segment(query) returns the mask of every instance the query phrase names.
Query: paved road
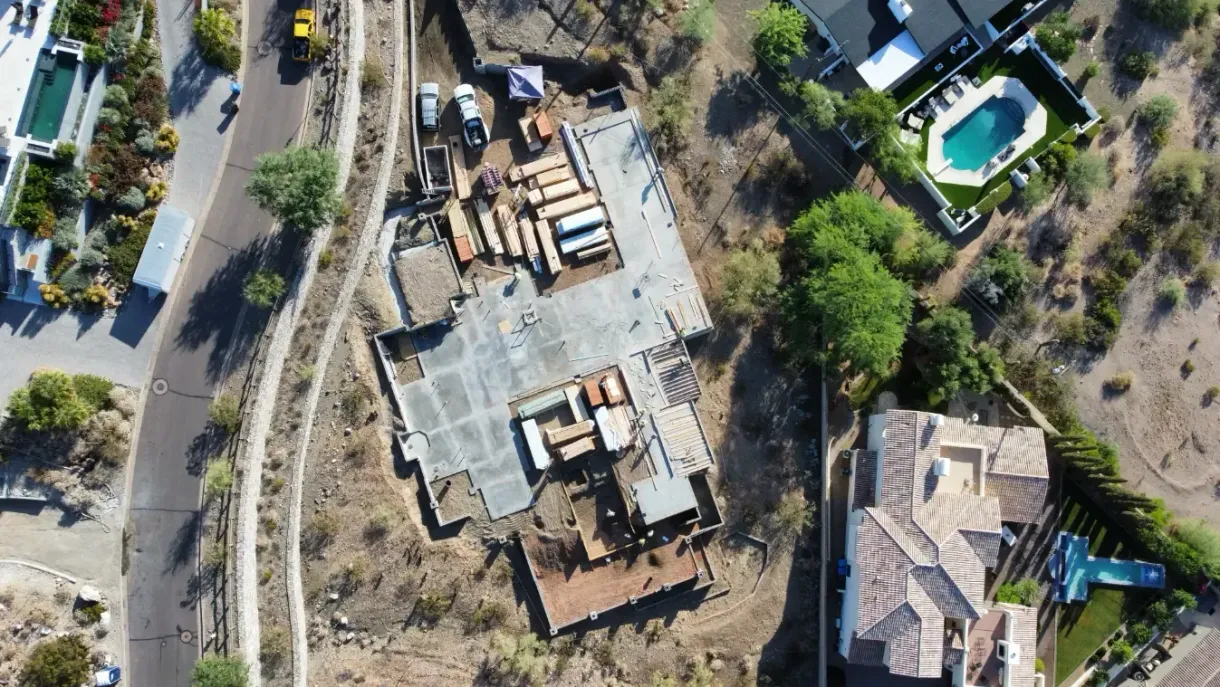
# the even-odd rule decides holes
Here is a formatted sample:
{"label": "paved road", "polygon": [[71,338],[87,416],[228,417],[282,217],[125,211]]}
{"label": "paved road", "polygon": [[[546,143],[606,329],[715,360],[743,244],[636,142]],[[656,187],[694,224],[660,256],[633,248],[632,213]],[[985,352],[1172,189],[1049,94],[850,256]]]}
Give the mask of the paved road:
{"label": "paved road", "polygon": [[286,0],[248,0],[249,39],[241,114],[226,122],[222,112],[214,113],[219,136],[230,125],[234,138],[218,189],[190,261],[177,286],[179,292],[167,318],[164,339],[154,364],[153,380],[166,379],[169,391],[162,395],[148,394],[138,443],[131,503],[134,543],[127,583],[129,611],[129,650],[128,683],[132,687],[187,687],[191,668],[200,651],[198,597],[195,581],[201,465],[208,449],[203,448],[208,409],[227,352],[234,344],[232,338],[240,302],[240,283],[253,259],[253,250],[272,228],[272,218],[248,202],[242,190],[256,154],[282,148],[296,137],[307,95],[308,72],[275,48],[268,57],[259,57],[257,47],[266,36],[281,45],[297,3]]}

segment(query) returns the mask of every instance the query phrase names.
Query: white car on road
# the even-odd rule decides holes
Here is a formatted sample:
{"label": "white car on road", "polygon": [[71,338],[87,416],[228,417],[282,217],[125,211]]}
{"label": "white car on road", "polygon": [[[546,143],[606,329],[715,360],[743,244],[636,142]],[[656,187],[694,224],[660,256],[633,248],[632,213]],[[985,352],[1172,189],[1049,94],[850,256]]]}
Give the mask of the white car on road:
{"label": "white car on road", "polygon": [[454,91],[454,97],[461,114],[463,126],[463,135],[468,146],[475,150],[482,150],[486,148],[489,142],[489,132],[477,103],[477,98],[474,88],[467,84],[459,84]]}

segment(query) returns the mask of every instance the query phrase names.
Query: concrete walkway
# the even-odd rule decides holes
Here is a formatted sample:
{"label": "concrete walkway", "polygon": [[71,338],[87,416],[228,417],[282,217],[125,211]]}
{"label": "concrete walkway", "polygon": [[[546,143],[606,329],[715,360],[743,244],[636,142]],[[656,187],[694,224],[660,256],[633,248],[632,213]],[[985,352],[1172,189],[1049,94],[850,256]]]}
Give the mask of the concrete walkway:
{"label": "concrete walkway", "polygon": [[175,0],[160,6],[157,16],[162,52],[162,62],[169,95],[171,119],[181,138],[170,191],[167,203],[185,211],[198,221],[221,165],[224,146],[224,135],[233,118],[220,110],[229,96],[228,77],[220,70],[203,62],[193,39],[193,19],[195,15],[193,0]]}

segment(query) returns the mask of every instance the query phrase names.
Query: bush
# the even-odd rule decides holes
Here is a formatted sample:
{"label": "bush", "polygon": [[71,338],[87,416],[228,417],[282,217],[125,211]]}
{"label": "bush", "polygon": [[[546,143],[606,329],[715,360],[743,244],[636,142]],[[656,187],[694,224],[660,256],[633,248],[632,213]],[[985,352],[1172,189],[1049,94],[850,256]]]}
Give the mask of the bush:
{"label": "bush", "polygon": [[40,642],[34,646],[21,671],[20,684],[24,687],[79,687],[90,675],[91,665],[91,652],[85,640],[79,634],[70,634]]}
{"label": "bush", "polygon": [[379,58],[374,55],[371,55],[361,63],[361,74],[360,79],[361,87],[368,90],[378,90],[385,87],[388,83],[384,68]]}
{"label": "bush", "polygon": [[114,387],[114,383],[108,379],[97,375],[89,374],[77,374],[72,377],[72,384],[80,401],[88,408],[90,414],[108,407],[110,394]]}
{"label": "bush", "polygon": [[77,223],[76,218],[60,218],[56,221],[53,234],[51,238],[53,248],[58,251],[65,252],[65,253],[76,249],[78,245],[77,232]]}
{"label": "bush", "polygon": [[1069,313],[1067,314],[1056,314],[1052,316],[1051,321],[1056,337],[1066,344],[1085,345],[1090,341],[1090,322],[1083,313]]}
{"label": "bush", "polygon": [[1034,267],[1020,252],[1003,245],[997,245],[968,279],[968,287],[977,292],[977,294],[995,305],[1015,303],[1022,300],[1032,281],[1031,277]]}
{"label": "bush", "polygon": [[139,223],[120,243],[110,248],[108,255],[111,275],[115,283],[121,288],[129,287],[140,258],[149,236],[150,227]]}
{"label": "bush", "polygon": [[1210,386],[1205,393],[1205,395],[1209,402],[1214,402],[1220,395],[1220,386]]}
{"label": "bush", "polygon": [[1142,103],[1136,110],[1137,117],[1140,122],[1151,130],[1166,130],[1171,126],[1178,113],[1178,104],[1175,99],[1167,95],[1157,95]]}
{"label": "bush", "polygon": [[146,193],[146,200],[152,204],[159,204],[166,196],[168,189],[167,184],[161,181],[151,183]]}
{"label": "bush", "polygon": [[144,208],[146,200],[144,192],[138,187],[132,186],[117,199],[116,204],[118,211],[130,215],[134,215],[140,212]]}
{"label": "bush", "polygon": [[168,124],[162,124],[158,131],[155,143],[157,151],[163,154],[172,154],[176,151],[180,142],[180,136],[172,126]]}
{"label": "bush", "polygon": [[1112,177],[1107,163],[1101,156],[1092,153],[1086,152],[1081,154],[1069,165],[1065,177],[1065,182],[1068,199],[1072,202],[1086,206],[1092,199],[1096,191],[1109,185]]}
{"label": "bush", "polygon": [[1156,57],[1154,53],[1147,51],[1134,51],[1124,55],[1119,62],[1119,71],[1129,77],[1142,81],[1149,77],[1157,75],[1159,71],[1156,62]]}
{"label": "bush", "polygon": [[1080,26],[1072,22],[1069,15],[1066,11],[1059,10],[1050,14],[1036,30],[1036,38],[1048,56],[1058,62],[1064,62],[1071,58],[1076,49],[1076,45],[1082,34],[1082,30]]}
{"label": "bush", "polygon": [[92,412],[91,407],[80,399],[72,378],[59,370],[38,370],[31,375],[29,383],[13,392],[8,401],[8,415],[21,422],[29,429],[35,431],[77,429]]}
{"label": "bush", "polygon": [[1100,72],[1100,63],[1096,60],[1090,60],[1083,71],[1083,77],[1086,79],[1091,79],[1096,77]]}
{"label": "bush", "polygon": [[607,48],[600,46],[590,46],[585,52],[585,58],[591,63],[597,65],[602,65],[606,63],[610,60],[610,54]]}
{"label": "bush", "polygon": [[222,457],[208,461],[204,482],[204,494],[206,499],[214,499],[228,492],[232,486],[234,479],[233,471],[230,463]]}
{"label": "bush", "polygon": [[1113,660],[1120,665],[1124,665],[1130,662],[1134,657],[1134,651],[1128,642],[1122,639],[1115,639],[1112,643],[1110,649],[1110,655]]}
{"label": "bush", "polygon": [[[224,9],[210,8],[200,11],[195,17],[193,23],[195,37],[199,45],[201,55],[205,61],[229,71],[237,71],[232,68],[230,52],[237,47],[233,44],[237,37],[236,22]],[[240,50],[237,50],[237,62],[240,66]]]}
{"label": "bush", "polygon": [[759,241],[754,241],[748,248],[735,251],[729,256],[722,273],[721,302],[727,313],[734,317],[749,318],[773,304],[778,294],[781,275],[778,257],[774,252],[766,250]]}
{"label": "bush", "polygon": [[977,213],[984,214],[991,212],[1008,199],[1012,195],[1013,188],[1010,182],[1005,181],[990,193],[976,205],[975,209]]}
{"label": "bush", "polygon": [[397,519],[394,513],[387,509],[378,509],[370,518],[364,529],[364,535],[367,539],[374,540],[379,540],[387,536],[396,524]]}
{"label": "bush", "polygon": [[241,659],[235,656],[222,656],[213,654],[199,659],[194,666],[191,679],[191,687],[247,687],[249,668]]}
{"label": "bush", "polygon": [[758,22],[758,28],[753,41],[754,50],[760,59],[774,67],[789,65],[793,57],[803,57],[808,53],[804,38],[808,25],[808,20],[797,8],[787,3],[771,2],[760,10],[750,11],[749,15]]}
{"label": "bush", "polygon": [[424,621],[435,624],[446,615],[452,606],[453,600],[451,596],[438,592],[429,592],[420,595],[417,600],[415,610]]}
{"label": "bush", "polygon": [[487,630],[496,628],[504,622],[508,616],[507,608],[500,602],[493,601],[484,603],[477,608],[471,617],[471,625],[475,628],[481,630]]}
{"label": "bush", "polygon": [[1106,388],[1113,392],[1120,393],[1128,391],[1134,382],[1134,374],[1130,372],[1124,372],[1109,377],[1104,383]]}
{"label": "bush", "polygon": [[248,276],[243,287],[243,296],[248,303],[255,307],[262,308],[268,308],[274,305],[285,290],[284,278],[272,270],[260,269]]}
{"label": "bush", "polygon": [[1022,212],[1029,213],[1048,199],[1053,191],[1052,184],[1045,174],[1041,172],[1037,172],[1030,175],[1025,187],[1017,199]]}
{"label": "bush", "polygon": [[1186,293],[1186,287],[1180,279],[1170,277],[1163,280],[1158,289],[1158,299],[1166,306],[1172,308],[1176,308],[1184,302]]}
{"label": "bush", "polygon": [[290,634],[286,628],[276,625],[263,628],[260,638],[259,655],[261,661],[272,669],[276,668],[288,654],[290,649]]}
{"label": "bush", "polygon": [[1183,363],[1180,368],[1182,372],[1188,375],[1192,374],[1196,369],[1196,367],[1192,360],[1188,358]]}
{"label": "bush", "polygon": [[1015,582],[1009,582],[1001,585],[996,589],[996,602],[1033,607],[1037,605],[1041,589],[1040,585],[1035,579],[1026,578]]}
{"label": "bush", "polygon": [[672,153],[686,146],[688,128],[693,114],[690,103],[690,88],[688,80],[672,76],[666,76],[662,80],[658,88],[651,92],[648,99],[648,111],[653,121],[651,131],[660,154]]}
{"label": "bush", "polygon": [[1077,149],[1069,143],[1057,142],[1050,145],[1042,159],[1042,167],[1045,174],[1057,183],[1063,180],[1070,166],[1075,160],[1077,156]]}
{"label": "bush", "polygon": [[89,189],[88,179],[83,170],[71,166],[58,172],[51,178],[47,191],[49,199],[60,215],[76,214],[87,196]]}
{"label": "bush", "polygon": [[1207,0],[1135,0],[1135,6],[1140,17],[1164,28],[1173,29],[1186,29],[1202,11],[1206,10],[1210,4]]}
{"label": "bush", "polygon": [[85,45],[83,53],[85,62],[91,66],[99,66],[104,63],[106,59],[106,55],[105,50],[101,47],[90,43]]}
{"label": "bush", "polygon": [[241,418],[241,410],[238,398],[233,394],[225,392],[215,398],[209,406],[209,417],[212,423],[228,434],[233,434],[239,429]]}
{"label": "bush", "polygon": [[1128,623],[1127,632],[1131,642],[1134,646],[1142,646],[1151,640],[1153,635],[1152,629],[1140,622]]}
{"label": "bush", "polygon": [[489,659],[489,669],[494,679],[500,684],[521,684],[536,687],[545,683],[549,670],[547,657],[549,652],[548,645],[532,633],[515,636],[497,632],[491,642],[491,655]]}

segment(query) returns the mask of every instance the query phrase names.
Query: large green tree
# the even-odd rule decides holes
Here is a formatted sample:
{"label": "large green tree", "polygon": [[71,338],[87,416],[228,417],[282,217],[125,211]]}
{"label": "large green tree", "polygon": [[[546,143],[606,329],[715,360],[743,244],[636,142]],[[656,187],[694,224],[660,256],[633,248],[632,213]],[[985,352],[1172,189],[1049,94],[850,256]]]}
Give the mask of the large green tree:
{"label": "large green tree", "polygon": [[825,361],[831,365],[849,364],[856,370],[882,375],[899,356],[912,310],[912,292],[908,285],[887,272],[876,256],[856,247],[844,253],[841,260],[827,269],[814,269],[786,295],[784,314],[788,347],[796,358],[810,362]]}
{"label": "large green tree", "polygon": [[341,211],[342,203],[337,190],[338,176],[338,163],[333,151],[294,146],[279,152],[267,153],[256,157],[254,169],[246,185],[246,192],[259,206],[270,212],[282,222],[308,234],[332,219]]}
{"label": "large green tree", "polygon": [[797,90],[797,95],[801,102],[800,118],[819,129],[825,130],[833,127],[839,114],[845,103],[842,94],[812,80],[806,80],[801,83]]}
{"label": "large green tree", "polygon": [[21,687],[78,687],[89,677],[91,664],[89,647],[79,634],[70,634],[41,642],[34,647],[24,665],[20,677]]}
{"label": "large green tree", "polygon": [[761,9],[748,13],[758,24],[758,29],[753,42],[756,53],[764,61],[774,66],[787,66],[794,57],[803,57],[808,53],[804,38],[808,25],[808,20],[796,7],[786,2],[772,2]]}
{"label": "large green tree", "polygon": [[215,655],[209,655],[197,661],[192,671],[192,687],[248,687],[248,667],[240,658]]}
{"label": "large green tree", "polygon": [[860,88],[853,92],[842,108],[843,115],[848,124],[847,133],[855,139],[865,142],[865,150],[875,168],[884,175],[892,176],[904,183],[913,182],[917,177],[913,150],[898,141],[899,129],[896,118],[898,110],[896,101],[887,93],[867,88]]}
{"label": "large green tree", "polygon": [[91,415],[91,408],[79,398],[72,377],[58,370],[41,370],[33,373],[27,386],[18,389],[11,394],[8,405],[8,415],[24,423],[30,430],[42,431],[76,429]]}
{"label": "large green tree", "polygon": [[1003,376],[1003,364],[996,352],[985,344],[979,344],[978,353],[972,348],[975,336],[969,315],[963,310],[953,307],[946,307],[937,310],[933,315],[919,322],[915,327],[914,338],[925,351],[927,364],[924,370],[924,378],[931,392],[943,399],[950,398],[963,388],[981,393],[988,391]]}
{"label": "large green tree", "polygon": [[1036,37],[1046,54],[1058,62],[1065,62],[1075,53],[1078,41],[1083,33],[1079,25],[1071,21],[1070,16],[1066,11],[1059,10],[1051,13],[1037,28]]}

